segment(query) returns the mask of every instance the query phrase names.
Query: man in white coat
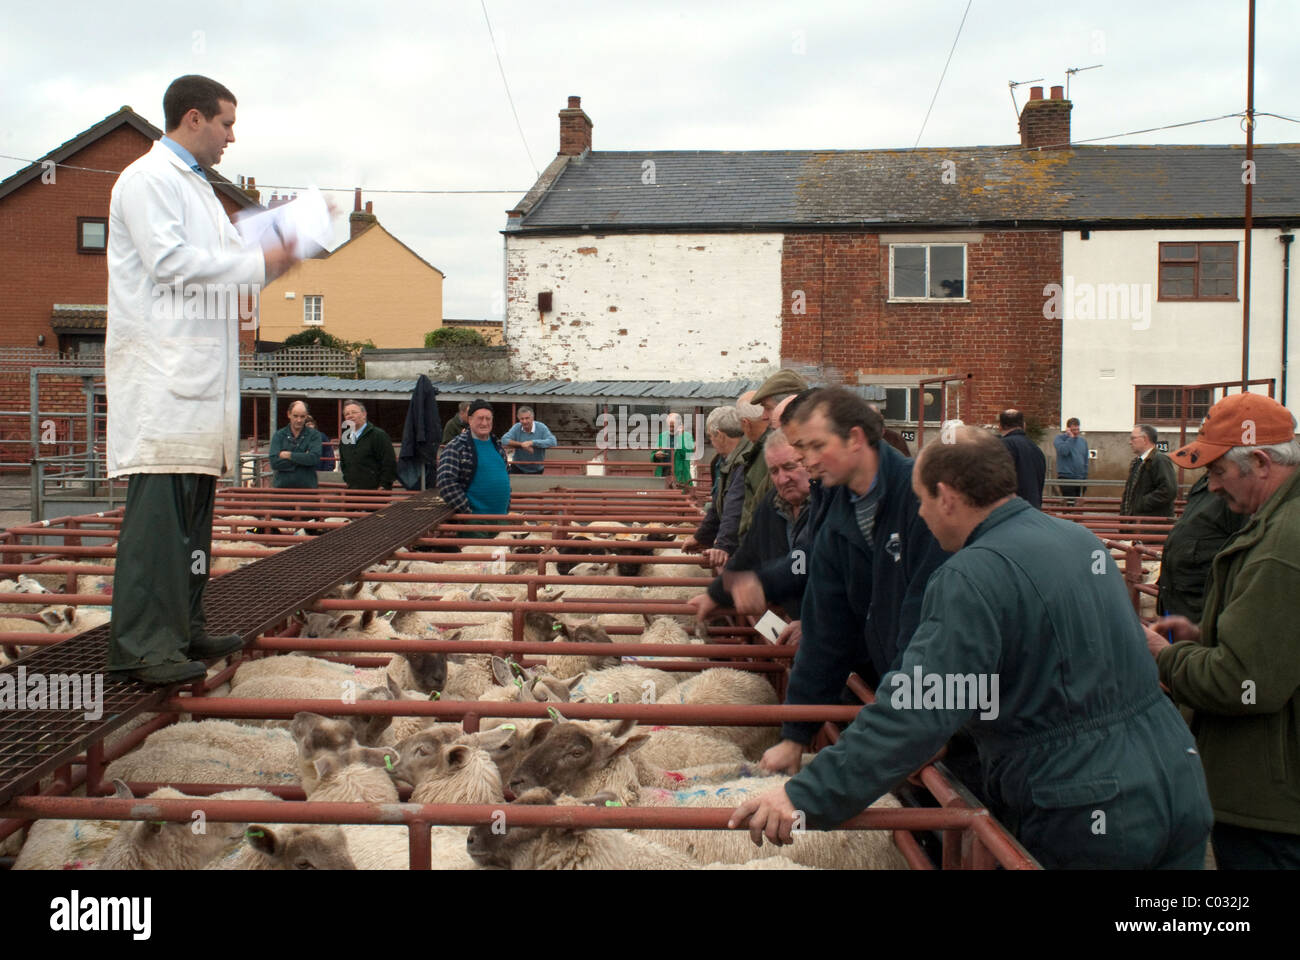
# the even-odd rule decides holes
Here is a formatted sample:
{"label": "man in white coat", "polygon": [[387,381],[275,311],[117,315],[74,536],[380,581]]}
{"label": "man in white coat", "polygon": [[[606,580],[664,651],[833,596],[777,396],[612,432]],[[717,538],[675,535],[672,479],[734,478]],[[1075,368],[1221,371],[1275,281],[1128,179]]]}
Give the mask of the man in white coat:
{"label": "man in white coat", "polygon": [[202,599],[210,564],[211,525],[216,479],[237,466],[239,413],[238,332],[240,302],[250,302],[261,285],[291,265],[295,257],[280,243],[263,248],[245,248],[202,170],[218,163],[227,144],[234,141],[235,96],[221,84],[200,75],[175,79],[164,96],[166,135],[119,176],[111,195],[107,253],[109,285],[105,362],[108,409],[107,463],[110,477],[129,477],[126,508],[118,544],[108,667],[151,685],[185,682],[205,676],[204,660],[224,656],[243,646],[239,636],[210,637],[206,630]]}

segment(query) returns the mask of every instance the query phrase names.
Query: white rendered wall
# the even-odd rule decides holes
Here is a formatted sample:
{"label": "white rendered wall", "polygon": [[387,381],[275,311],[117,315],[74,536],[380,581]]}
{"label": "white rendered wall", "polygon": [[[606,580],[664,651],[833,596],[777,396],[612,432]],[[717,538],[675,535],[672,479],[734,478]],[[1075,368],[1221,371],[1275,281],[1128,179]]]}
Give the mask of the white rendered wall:
{"label": "white rendered wall", "polygon": [[[516,375],[522,378],[692,380],[716,381],[747,377],[762,378],[780,367],[782,235],[778,234],[664,234],[648,235],[589,235],[574,237],[506,236],[507,297],[505,333]],[[536,295],[544,290],[553,293],[553,311],[539,318]]]}
{"label": "white rendered wall", "polygon": [[[1063,234],[1063,291],[1076,290],[1075,306],[1081,306],[1083,284],[1149,285],[1149,315],[1139,316],[1140,306],[1119,317],[1102,315],[1095,302],[1091,318],[1062,317],[1062,418],[1079,417],[1085,431],[1127,431],[1132,428],[1136,384],[1177,385],[1225,381],[1241,377],[1241,359],[1244,247],[1242,230],[1218,230],[1109,231],[1093,229],[1089,240],[1082,240],[1077,229]],[[1213,302],[1159,302],[1157,285],[1159,242],[1238,241],[1238,300]],[[1249,375],[1252,379],[1274,377],[1280,392],[1282,251],[1278,229],[1257,229],[1252,238],[1252,277]],[[1293,250],[1291,271],[1288,406],[1296,410],[1300,389],[1296,376],[1300,359],[1299,284],[1300,251]]]}

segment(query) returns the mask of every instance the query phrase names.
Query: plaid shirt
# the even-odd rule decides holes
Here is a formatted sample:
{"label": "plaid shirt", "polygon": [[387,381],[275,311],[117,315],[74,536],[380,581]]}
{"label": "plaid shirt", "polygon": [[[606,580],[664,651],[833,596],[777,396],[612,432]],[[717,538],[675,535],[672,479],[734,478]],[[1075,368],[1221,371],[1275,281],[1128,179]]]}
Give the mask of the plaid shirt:
{"label": "plaid shirt", "polygon": [[[477,456],[472,432],[466,429],[443,447],[439,455],[437,474],[437,489],[445,503],[459,513],[472,513],[466,492],[473,480],[477,467]],[[504,447],[496,435],[491,435],[491,441],[504,462],[506,458]]]}

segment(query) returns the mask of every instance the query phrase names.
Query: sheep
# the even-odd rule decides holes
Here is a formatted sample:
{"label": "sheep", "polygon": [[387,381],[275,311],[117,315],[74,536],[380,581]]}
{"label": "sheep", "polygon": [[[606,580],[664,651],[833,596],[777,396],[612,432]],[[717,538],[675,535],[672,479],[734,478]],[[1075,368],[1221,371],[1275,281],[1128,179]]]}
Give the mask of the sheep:
{"label": "sheep", "polygon": [[594,703],[605,700],[611,695],[616,695],[622,703],[665,703],[680,702],[676,677],[671,673],[631,664],[626,664],[586,675],[571,691],[572,696],[585,696]]}
{"label": "sheep", "polygon": [[[143,869],[198,869],[215,858],[222,856],[241,840],[248,825],[241,823],[206,822],[203,831],[194,832],[191,822],[147,821],[123,821],[93,869],[102,870]],[[213,799],[248,800],[275,800],[273,796],[261,790],[240,789],[211,795]],[[182,799],[199,799],[164,786],[148,795],[147,800]],[[118,797],[134,799],[125,784],[118,780],[115,784]]]}
{"label": "sheep", "polygon": [[[567,642],[613,643],[608,633],[593,619],[571,622],[542,613],[531,612],[525,615],[525,627],[530,626],[530,618],[534,618],[531,625],[549,639],[560,640]],[[613,656],[587,655],[548,655],[545,659],[545,671],[558,679],[569,679],[585,673],[621,665],[621,659]]]}
{"label": "sheep", "polygon": [[[779,702],[774,689],[763,674],[727,668],[711,668],[681,683],[677,689],[681,703],[689,705],[721,705],[732,704],[773,705]],[[698,728],[717,738],[732,741],[741,747],[747,759],[758,761],[765,750],[779,741],[779,727],[771,726],[748,727],[726,726]]]}
{"label": "sheep", "polygon": [[546,787],[553,791],[586,795],[608,790],[619,801],[630,805],[636,803],[640,789],[640,778],[630,755],[648,741],[649,734],[635,731],[635,720],[616,721],[612,723],[568,721],[561,717],[559,721],[541,720],[532,730],[527,751],[520,757],[508,783],[510,791],[518,796],[533,787]]}
{"label": "sheep", "polygon": [[[307,796],[311,798],[320,785],[321,771],[316,759],[329,755],[342,759],[353,750],[374,750],[374,753],[360,753],[347,760],[361,764],[373,762],[383,765],[385,754],[395,761],[393,748],[363,748],[357,742],[355,728],[346,718],[331,718],[305,711],[296,714],[290,724],[290,733],[296,745],[297,769]],[[339,764],[328,765],[332,774]],[[376,782],[375,778],[367,779]]]}
{"label": "sheep", "polygon": [[[700,861],[737,863],[784,854],[797,863],[825,869],[906,869],[906,862],[893,843],[891,831],[798,831],[789,847],[777,847],[768,843],[756,848],[746,831],[694,830],[656,830],[652,835],[659,843],[690,855]],[[703,785],[691,784],[695,789],[664,790],[648,789],[641,793],[641,805],[651,806],[736,808],[747,799],[784,784],[791,778],[783,775],[744,777]],[[872,808],[897,808],[901,804],[891,795],[887,794],[872,804]]]}
{"label": "sheep", "polygon": [[[470,829],[467,848],[472,860],[481,867],[502,869],[649,870],[754,869],[750,864],[704,863],[638,834],[614,829],[581,829],[509,826],[509,816],[506,812],[507,829],[503,832],[492,826],[476,826]],[[556,797],[546,788],[534,788],[517,798],[514,805],[548,805],[557,803]],[[754,862],[760,869],[809,869],[780,855]],[[558,802],[567,805],[582,803],[601,804],[607,802],[605,793],[587,800],[577,801],[570,797],[559,797]]]}
{"label": "sheep", "polygon": [[[20,574],[16,580],[6,579],[0,580],[0,593],[44,594],[52,594],[51,590],[34,578],[25,574]],[[14,613],[24,614],[33,612],[33,604],[14,602],[12,603],[0,603],[0,614]]]}
{"label": "sheep", "polygon": [[[680,772],[685,768],[692,768],[708,764],[738,765],[745,760],[744,752],[735,742],[717,737],[703,728],[681,727],[651,728],[649,741],[634,755],[639,767],[643,765],[652,769]],[[647,779],[642,779],[642,784],[647,786]]]}
{"label": "sheep", "polygon": [[254,728],[223,720],[207,720],[196,723],[177,723],[154,732],[136,749],[112,762],[106,770],[106,776],[127,781],[217,783],[238,782],[284,786],[297,784],[299,777],[295,775],[296,751],[292,737],[284,730]]}
{"label": "sheep", "polygon": [[355,870],[356,866],[348,850],[346,836],[340,827],[326,824],[251,824],[244,833],[245,841],[237,850],[223,858],[206,864],[204,869],[237,870]]}
{"label": "sheep", "polygon": [[491,669],[497,685],[488,689],[477,699],[481,701],[502,702],[544,702],[565,703],[570,702],[570,690],[583,680],[581,675],[564,680],[530,670],[524,670],[512,661],[493,656],[491,660]]}
{"label": "sheep", "polygon": [[388,773],[400,759],[398,751],[392,747],[375,748],[355,746],[338,752],[319,752],[312,758],[317,780],[308,793],[308,800],[315,802],[341,802],[396,803],[399,799],[398,791]]}

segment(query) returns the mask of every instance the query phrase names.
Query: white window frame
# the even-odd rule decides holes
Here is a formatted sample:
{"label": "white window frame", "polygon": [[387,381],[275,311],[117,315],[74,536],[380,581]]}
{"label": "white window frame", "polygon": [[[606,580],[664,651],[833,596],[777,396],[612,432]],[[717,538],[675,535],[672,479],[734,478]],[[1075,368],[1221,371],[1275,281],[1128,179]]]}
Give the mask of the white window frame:
{"label": "white window frame", "polygon": [[[889,243],[889,302],[964,303],[970,302],[969,297],[964,295],[968,293],[968,244],[963,242],[948,243],[943,241],[930,243]],[[894,288],[894,248],[922,248],[926,250],[925,289],[929,291],[930,259],[930,252],[931,247],[956,247],[961,249],[963,254],[962,271],[962,297],[932,297],[928,295],[921,297],[896,296]]]}
{"label": "white window frame", "polygon": [[[324,322],[323,301],[323,295],[303,295],[303,324],[306,326],[323,326]],[[317,308],[315,312],[316,319],[312,319],[309,312],[313,305]]]}

